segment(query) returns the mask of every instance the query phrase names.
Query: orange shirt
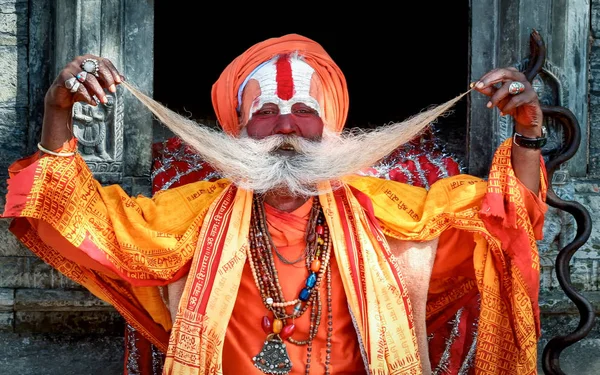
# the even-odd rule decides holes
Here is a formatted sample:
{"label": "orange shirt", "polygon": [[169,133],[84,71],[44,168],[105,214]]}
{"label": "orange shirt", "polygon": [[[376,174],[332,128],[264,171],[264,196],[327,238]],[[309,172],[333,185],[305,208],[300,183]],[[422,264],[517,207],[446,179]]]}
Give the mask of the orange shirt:
{"label": "orange shirt", "polygon": [[[240,374],[247,375],[263,373],[253,366],[252,358],[259,353],[267,336],[261,328],[262,316],[273,316],[262,304],[258,289],[254,281],[248,262],[246,261],[238,294],[225,338],[223,356],[223,371],[225,375]],[[332,301],[333,323],[332,348],[330,363],[331,374],[362,375],[366,373],[356,334],[349,311],[338,267],[332,252],[331,262],[332,272]],[[312,199],[291,213],[284,212],[266,205],[267,224],[275,245],[280,253],[288,260],[295,260],[304,251],[306,227],[312,205]],[[275,262],[285,300],[295,299],[303,287],[308,274],[304,261],[291,265],[285,264],[275,256]],[[321,285],[322,310],[320,327],[312,345],[310,374],[323,374],[326,356],[327,318],[326,284],[324,279]],[[307,347],[295,345],[286,341],[290,359],[293,365],[291,374],[305,374]],[[305,340],[308,336],[310,308],[301,317],[295,320],[296,329],[292,337],[298,340]]]}

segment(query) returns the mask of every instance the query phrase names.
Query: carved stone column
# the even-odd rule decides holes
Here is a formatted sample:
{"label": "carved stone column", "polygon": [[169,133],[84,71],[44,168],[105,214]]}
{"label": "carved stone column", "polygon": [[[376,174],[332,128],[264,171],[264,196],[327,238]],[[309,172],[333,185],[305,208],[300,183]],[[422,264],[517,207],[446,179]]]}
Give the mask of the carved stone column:
{"label": "carved stone column", "polygon": [[[153,83],[153,63],[154,5],[152,1],[112,0],[55,0],[55,37],[54,70],[55,75],[76,56],[90,53],[110,59],[130,83],[151,96]],[[74,135],[79,139],[79,150],[97,179],[104,184],[115,183],[121,184],[131,194],[149,194],[152,133],[152,115],[132,96],[121,87],[115,94],[107,92],[109,104],[94,106],[84,103],[76,103],[73,112]]]}
{"label": "carved stone column", "polygon": [[[524,71],[528,64],[530,33],[535,28],[544,40],[547,50],[545,64],[532,83],[543,105],[567,107],[575,116],[580,126],[581,140],[578,152],[553,173],[552,187],[557,196],[564,200],[581,202],[593,215],[597,196],[596,185],[589,182],[588,167],[594,173],[594,164],[588,162],[589,146],[598,143],[589,137],[590,122],[588,113],[590,88],[588,84],[590,45],[590,18],[591,9],[589,0],[472,0],[471,61],[471,79],[475,80],[493,67],[512,66]],[[558,253],[570,243],[579,229],[572,214],[550,206],[545,218],[544,238],[538,242],[540,265],[540,301],[542,335],[538,349],[539,359],[548,339],[572,332],[579,323],[578,311],[560,286],[556,274],[555,264]],[[491,111],[486,108],[487,98],[482,95],[471,95],[468,146],[468,168],[470,173],[485,176],[494,151],[500,142],[512,134],[513,126],[511,117],[500,117],[497,110]],[[570,262],[570,283],[592,301],[596,310],[598,305],[598,271],[597,230],[593,230],[591,240],[574,254]],[[563,353],[561,363],[566,373],[585,373],[585,369],[590,368],[588,347],[592,347],[598,338],[593,333],[585,343],[578,342]],[[562,126],[551,119],[546,119],[550,142],[542,149],[545,160],[551,159],[563,145]]]}
{"label": "carved stone column", "polygon": [[[480,1],[472,0],[471,59],[471,80],[477,80],[483,74],[493,68],[513,65],[519,68],[525,68],[529,51],[529,34],[535,28],[544,39],[548,53],[543,72],[535,79],[534,84],[543,104],[564,106],[570,109],[576,116],[581,127],[582,141],[579,151],[555,177],[566,181],[568,175],[580,177],[586,175],[587,168],[588,120],[588,85],[587,80],[589,47],[590,5],[589,0],[502,0]],[[485,177],[495,149],[500,142],[511,135],[513,125],[509,117],[502,117],[486,108],[487,99],[481,95],[473,95],[470,104],[468,148],[468,172]],[[552,140],[546,148],[559,147],[561,140],[557,125],[548,124]]]}

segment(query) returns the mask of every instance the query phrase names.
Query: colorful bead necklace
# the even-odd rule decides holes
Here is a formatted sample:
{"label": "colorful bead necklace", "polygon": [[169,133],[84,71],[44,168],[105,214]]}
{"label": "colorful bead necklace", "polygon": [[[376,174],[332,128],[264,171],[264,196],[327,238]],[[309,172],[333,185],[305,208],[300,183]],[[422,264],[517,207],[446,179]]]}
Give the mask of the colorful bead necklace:
{"label": "colorful bead necklace", "polygon": [[[275,246],[267,228],[263,197],[256,195],[253,201],[253,209],[249,234],[250,243],[249,256],[249,263],[256,284],[266,308],[272,312],[273,317],[267,316],[262,317],[261,325],[267,336],[262,349],[253,359],[254,365],[265,374],[289,374],[292,368],[285,341],[295,345],[307,345],[306,375],[310,372],[312,348],[312,341],[316,336],[321,322],[322,306],[320,286],[325,279],[327,298],[327,330],[325,374],[330,374],[331,341],[333,328],[332,317],[331,269],[330,264],[331,250],[329,232],[318,198],[314,198],[311,214],[307,226],[305,260],[308,275],[297,297],[289,301],[285,301],[274,260]],[[310,308],[310,323],[308,337],[303,340],[292,338],[295,328],[294,320],[304,314]],[[293,306],[292,312],[287,311]]]}

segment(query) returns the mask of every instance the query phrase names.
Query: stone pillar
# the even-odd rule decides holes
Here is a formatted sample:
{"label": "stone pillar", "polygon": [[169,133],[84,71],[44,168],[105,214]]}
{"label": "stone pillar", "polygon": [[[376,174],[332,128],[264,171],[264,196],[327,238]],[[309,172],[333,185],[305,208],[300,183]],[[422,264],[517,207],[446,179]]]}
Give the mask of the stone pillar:
{"label": "stone pillar", "polygon": [[[131,83],[151,95],[153,83],[153,23],[154,5],[152,1],[115,0],[0,0],[0,146],[0,211],[4,210],[8,166],[16,160],[36,151],[42,123],[44,94],[58,72],[73,58],[84,53],[92,53],[110,58]],[[59,332],[63,334],[102,333],[123,334],[123,320],[114,309],[53,269],[22,246],[8,230],[11,221],[0,218],[0,332],[34,333],[39,332]],[[150,194],[150,178],[152,128],[153,120],[151,114],[134,98],[121,88],[116,94],[110,94],[110,105],[94,107],[78,103],[74,110],[76,135],[80,138],[81,152],[100,182],[121,184],[130,194]]]}
{"label": "stone pillar", "polygon": [[[569,161],[566,169],[571,176],[585,176],[587,171],[588,119],[588,51],[590,8],[589,0],[495,0],[491,1],[472,1],[471,58],[471,80],[476,80],[492,68],[512,65],[521,68],[525,67],[529,53],[529,36],[532,30],[536,29],[544,39],[548,51],[546,62],[542,72],[535,80],[534,84],[545,104],[559,105],[569,108],[576,116],[580,124],[582,139],[581,147],[575,156]],[[487,99],[481,95],[472,95],[470,105],[468,148],[468,173],[485,176],[495,149],[502,140],[512,135],[512,123],[509,117],[500,117],[497,111],[489,111],[485,106]],[[560,137],[555,135],[559,127],[548,124],[556,142],[560,142]],[[567,179],[564,174],[557,173],[557,178]]]}
{"label": "stone pillar", "polygon": [[592,0],[591,9],[591,40],[590,63],[590,91],[589,95],[590,101],[590,147],[589,151],[590,155],[589,168],[590,175],[596,178],[600,178],[600,0]]}
{"label": "stone pillar", "polygon": [[[55,49],[54,74],[58,73],[63,66],[78,55],[91,54],[109,58],[129,82],[151,96],[153,83],[153,1],[144,2],[123,0],[56,0],[55,5]],[[79,150],[97,179],[104,184],[119,183],[132,195],[150,194],[150,179],[152,128],[152,115],[136,99],[120,87],[116,94],[108,93],[109,104],[94,106],[84,103],[78,103],[74,106],[73,117],[74,132],[79,141]]]}
{"label": "stone pillar", "polygon": [[[28,102],[28,48],[28,2],[24,0],[0,0],[0,146],[0,210],[4,211],[6,188],[7,168],[15,160],[25,155],[27,151],[28,136],[27,132]],[[5,219],[1,219],[0,225],[0,332],[12,331],[14,324],[14,288],[3,272],[13,272],[10,266],[15,261],[31,254],[22,248],[8,231],[9,222]]]}
{"label": "stone pillar", "polygon": [[[529,36],[533,28],[541,34],[547,49],[546,61],[540,74],[532,81],[542,104],[563,106],[571,110],[579,122],[582,137],[580,147],[575,156],[555,171],[552,186],[557,195],[564,200],[575,200],[582,203],[594,216],[599,200],[597,182],[590,181],[589,173],[600,170],[591,158],[600,153],[592,133],[598,126],[593,122],[595,100],[593,94],[594,82],[599,79],[594,72],[594,64],[600,65],[594,58],[596,52],[592,46],[592,77],[588,76],[590,61],[590,12],[597,24],[598,0],[593,0],[591,8],[589,0],[494,0],[490,1],[472,1],[471,58],[471,79],[475,80],[493,67],[514,66],[523,71],[527,67],[529,52]],[[573,332],[579,323],[578,313],[573,303],[567,297],[557,281],[554,264],[559,251],[572,241],[576,228],[573,216],[550,206],[545,220],[544,239],[538,242],[541,273],[539,302],[542,315],[542,335],[539,345],[539,355],[550,338]],[[491,111],[484,107],[488,99],[481,95],[472,95],[470,105],[468,147],[468,172],[486,177],[493,152],[500,142],[512,135],[513,125],[511,117],[500,117],[497,110]],[[571,283],[591,301],[597,311],[600,299],[598,292],[598,231],[594,228],[590,240],[575,253],[571,263]],[[561,365],[565,373],[593,373],[596,363],[591,359],[599,344],[599,331],[594,329],[586,339],[565,350],[561,356]],[[547,118],[546,122],[549,132],[549,141],[542,151],[547,161],[562,145],[561,125]],[[588,105],[591,109],[593,121],[589,122]],[[591,77],[592,91],[587,86]]]}
{"label": "stone pillar", "polygon": [[0,146],[0,201],[0,209],[4,209],[5,181],[7,174],[7,169],[11,162],[24,155],[27,151],[27,140],[28,88],[27,84],[28,78],[28,51],[27,47],[28,41],[28,2],[24,0],[0,0]]}
{"label": "stone pillar", "polygon": [[[523,71],[527,67],[530,46],[529,36],[533,28],[541,34],[547,49],[547,57],[541,72],[532,82],[542,104],[563,106],[571,110],[575,115],[580,125],[582,138],[579,150],[575,156],[555,171],[552,186],[557,195],[566,201],[576,199],[575,190],[585,190],[586,183],[582,184],[576,181],[586,177],[588,170],[588,144],[592,142],[588,136],[588,57],[590,5],[587,0],[558,1],[544,0],[496,0],[488,2],[473,1],[472,20],[471,76],[474,81],[492,67],[514,66]],[[511,116],[500,117],[498,110],[490,111],[486,107],[487,98],[482,95],[473,95],[470,102],[468,164],[469,173],[485,176],[494,151],[503,140],[512,135],[513,125]],[[542,297],[547,296],[552,300],[566,298],[556,279],[554,264],[558,251],[570,242],[576,230],[573,216],[563,211],[550,207],[545,220],[544,239],[538,243],[540,252]],[[582,278],[589,278],[587,269],[596,269],[597,252],[591,252],[584,246],[573,257],[572,280],[582,290],[594,290],[591,283],[579,283]],[[558,151],[562,145],[561,125],[551,119],[545,119],[549,134],[549,141],[542,151],[547,161],[552,156],[552,151]],[[547,306],[553,305],[547,301],[542,305]]]}

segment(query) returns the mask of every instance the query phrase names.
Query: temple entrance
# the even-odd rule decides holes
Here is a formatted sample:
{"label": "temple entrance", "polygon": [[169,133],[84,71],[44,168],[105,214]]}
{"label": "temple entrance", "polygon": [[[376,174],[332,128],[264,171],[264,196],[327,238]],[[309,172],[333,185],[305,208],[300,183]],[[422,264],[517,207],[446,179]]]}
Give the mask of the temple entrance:
{"label": "temple entrance", "polygon": [[[410,12],[397,12],[397,23],[385,25],[367,21],[363,24],[349,24],[334,31],[318,31],[307,22],[305,27],[296,21],[262,24],[251,22],[237,26],[224,23],[222,31],[208,22],[199,22],[199,15],[205,14],[206,7],[192,2],[186,5],[185,11],[166,2],[155,2],[154,98],[181,114],[205,122],[214,121],[210,92],[212,85],[229,62],[251,45],[264,39],[289,33],[297,33],[313,39],[322,44],[345,73],[350,93],[350,109],[347,127],[372,127],[404,119],[431,105],[442,103],[465,91],[468,87],[470,14],[468,0],[446,4],[412,3]],[[447,150],[462,159],[465,154],[467,123],[467,98],[458,102],[453,114],[440,120],[436,128],[447,145]],[[160,124],[155,129],[155,140],[159,140],[169,134]],[[199,55],[198,60],[192,60],[191,55]]]}

